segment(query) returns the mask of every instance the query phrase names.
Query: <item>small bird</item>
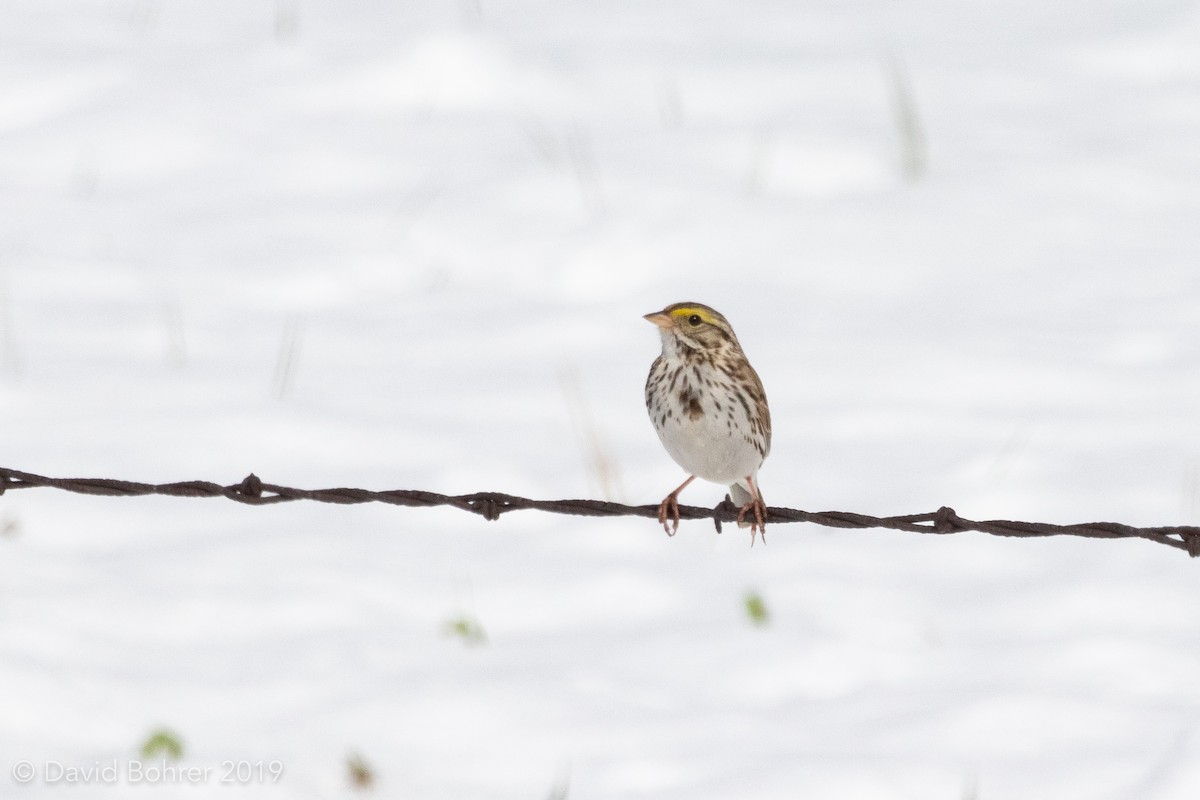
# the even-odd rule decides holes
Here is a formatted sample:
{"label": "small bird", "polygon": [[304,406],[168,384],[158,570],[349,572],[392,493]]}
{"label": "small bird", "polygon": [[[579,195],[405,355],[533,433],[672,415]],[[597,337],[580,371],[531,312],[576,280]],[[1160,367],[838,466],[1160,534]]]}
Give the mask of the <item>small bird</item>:
{"label": "small bird", "polygon": [[[695,302],[676,303],[644,317],[659,328],[663,352],[652,364],[645,388],[646,408],[662,443],[671,457],[690,477],[664,499],[659,508],[658,518],[669,536],[677,531],[680,519],[677,497],[696,477],[729,486],[732,501],[739,506],[738,526],[751,528],[752,543],[757,532],[765,533],[766,507],[758,486],[757,473],[770,450],[771,430],[770,414],[763,385],[746,357],[728,321],[712,308]],[[751,522],[743,521],[748,513],[754,517]]]}

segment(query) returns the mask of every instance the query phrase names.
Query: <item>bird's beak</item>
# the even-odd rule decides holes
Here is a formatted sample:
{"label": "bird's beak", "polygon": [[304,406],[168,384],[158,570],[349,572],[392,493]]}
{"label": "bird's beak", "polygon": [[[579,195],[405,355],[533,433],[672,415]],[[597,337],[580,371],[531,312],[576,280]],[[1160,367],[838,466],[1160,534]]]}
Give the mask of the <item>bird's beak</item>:
{"label": "bird's beak", "polygon": [[669,329],[672,325],[672,318],[663,312],[656,312],[644,316],[644,319],[663,329]]}

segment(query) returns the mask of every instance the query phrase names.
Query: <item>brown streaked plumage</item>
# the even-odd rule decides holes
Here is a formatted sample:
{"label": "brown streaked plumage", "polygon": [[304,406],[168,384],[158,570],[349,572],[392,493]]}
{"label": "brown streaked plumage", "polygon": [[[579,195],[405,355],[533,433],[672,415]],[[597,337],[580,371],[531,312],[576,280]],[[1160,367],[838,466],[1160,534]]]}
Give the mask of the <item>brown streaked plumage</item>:
{"label": "brown streaked plumage", "polygon": [[[758,488],[757,471],[770,451],[771,429],[769,409],[761,381],[746,357],[731,326],[722,315],[704,304],[690,302],[674,304],[644,317],[660,329],[663,353],[653,362],[645,389],[647,408],[653,424],[667,452],[691,477],[664,499],[659,510],[659,520],[671,536],[679,527],[678,494],[697,477],[730,486],[731,499],[739,506],[738,524],[751,527],[752,541],[756,532],[765,532],[766,507]],[[754,514],[751,523],[743,521],[748,512]]]}

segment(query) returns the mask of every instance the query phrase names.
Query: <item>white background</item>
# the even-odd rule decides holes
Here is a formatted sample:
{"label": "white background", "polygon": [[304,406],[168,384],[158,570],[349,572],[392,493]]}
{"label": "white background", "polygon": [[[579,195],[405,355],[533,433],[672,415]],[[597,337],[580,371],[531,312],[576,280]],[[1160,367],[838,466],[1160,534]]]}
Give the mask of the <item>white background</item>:
{"label": "white background", "polygon": [[[293,0],[9,0],[0,7],[0,465],[51,475],[235,483],[252,470],[270,483],[658,501],[685,477],[661,450],[642,406],[642,384],[659,342],[641,315],[682,299],[707,302],[730,318],[770,395],[776,438],[760,479],[771,505],[903,515],[953,505],[964,517],[1186,525],[1200,518],[1200,10],[1185,2],[428,2]],[[299,504],[251,509],[221,500],[95,498],[36,488],[0,496],[0,782],[5,797],[347,797],[349,756],[371,765],[379,797],[570,798],[1109,799],[1200,797],[1200,563],[1146,541],[1030,540],[773,526],[765,547],[694,521],[669,540],[652,521],[513,513],[494,523],[453,510]],[[46,785],[43,765],[127,764],[151,732],[165,725],[185,741],[184,766],[212,767],[209,781],[160,787]],[[280,783],[219,786],[223,760],[284,762]],[[917,111],[928,160],[916,181],[906,177],[902,107]],[[445,634],[445,622],[466,615],[487,632],[480,647]],[[762,593],[771,623],[751,626],[742,603],[747,591]],[[696,483],[683,500],[713,506],[723,490]],[[40,770],[23,788],[9,778],[21,758]]]}

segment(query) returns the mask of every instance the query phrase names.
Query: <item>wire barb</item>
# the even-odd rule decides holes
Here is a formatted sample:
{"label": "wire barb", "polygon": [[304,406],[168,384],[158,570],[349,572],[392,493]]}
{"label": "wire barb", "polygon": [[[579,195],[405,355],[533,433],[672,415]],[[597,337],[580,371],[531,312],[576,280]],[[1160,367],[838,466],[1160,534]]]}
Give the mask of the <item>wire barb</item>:
{"label": "wire barb", "polygon": [[[0,467],[0,496],[13,489],[50,488],[85,495],[122,496],[222,497],[248,505],[263,505],[300,500],[340,504],[359,504],[375,502],[408,507],[450,506],[494,520],[513,510],[535,510],[566,515],[606,517],[630,516],[657,519],[659,505],[630,506],[613,502],[581,499],[561,500],[535,500],[491,491],[455,496],[420,490],[375,491],[353,488],[305,490],[265,483],[252,472],[238,484],[228,486],[206,481],[188,481],[157,485],[110,479],[72,479],[52,478]],[[1067,525],[1001,520],[975,521],[959,516],[952,507],[944,506],[932,513],[884,517],[837,511],[813,512],[781,507],[768,507],[766,521],[773,524],[806,522],[827,527],[854,529],[878,528],[929,534],[949,534],[972,531],[1007,537],[1043,537],[1059,535],[1109,539],[1141,538],[1182,550],[1192,557],[1200,557],[1200,526],[1135,527],[1113,522],[1097,522]],[[723,502],[712,508],[679,505],[681,519],[712,519],[719,534],[723,523],[736,522],[738,510],[733,503]]]}

